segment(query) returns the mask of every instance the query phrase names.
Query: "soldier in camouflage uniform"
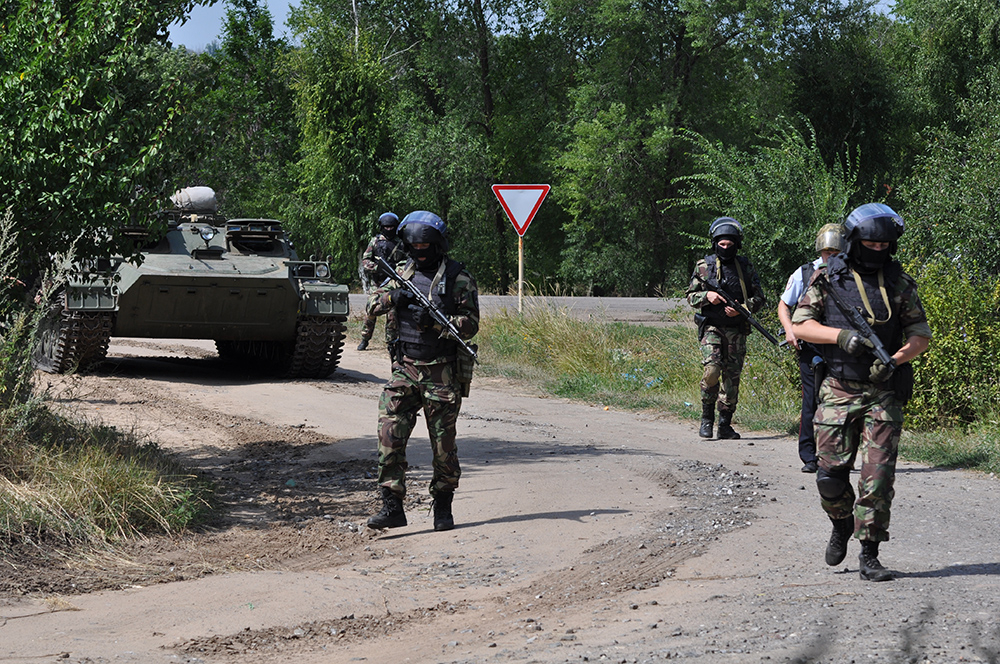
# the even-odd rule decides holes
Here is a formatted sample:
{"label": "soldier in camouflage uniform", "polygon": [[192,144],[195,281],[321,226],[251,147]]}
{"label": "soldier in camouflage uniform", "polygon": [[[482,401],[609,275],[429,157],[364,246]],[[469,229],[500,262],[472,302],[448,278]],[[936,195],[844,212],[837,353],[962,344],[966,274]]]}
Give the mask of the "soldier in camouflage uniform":
{"label": "soldier in camouflage uniform", "polygon": [[702,408],[700,437],[712,438],[717,403],[719,414],[718,439],[739,439],[740,435],[730,425],[738,402],[740,378],[746,353],[746,338],[751,326],[735,309],[726,305],[722,297],[713,290],[721,287],[733,298],[748,308],[752,313],[761,309],[766,303],[759,281],[759,277],[747,258],[737,255],[742,243],[743,233],[741,225],[734,218],[720,217],[712,222],[710,232],[714,252],[698,262],[687,291],[687,302],[700,312],[695,317],[698,324],[704,371],[700,384]]}
{"label": "soldier in camouflage uniform", "polygon": [[[392,374],[380,397],[378,430],[379,448],[378,483],[383,502],[382,510],[367,521],[371,528],[393,528],[407,525],[402,503],[405,492],[406,446],[419,412],[423,410],[433,451],[433,474],[429,490],[434,500],[434,529],[438,531],[453,529],[452,501],[461,474],[456,443],[456,426],[465,386],[458,381],[457,361],[460,351],[455,341],[446,337],[427,310],[417,305],[410,292],[389,282],[371,294],[367,310],[370,316],[395,311],[399,329],[399,339],[392,365]],[[462,264],[448,258],[446,226],[436,214],[418,210],[406,216],[399,227],[402,243],[411,260],[397,270],[401,278],[412,281],[452,322],[464,340],[473,337],[479,329],[478,293],[475,281]]]}
{"label": "soldier in camouflage uniform", "polygon": [[[819,467],[816,480],[822,506],[834,525],[826,551],[826,562],[833,567],[844,560],[851,534],[861,541],[860,576],[864,580],[885,581],[894,577],[878,560],[879,542],[887,541],[898,443],[903,421],[903,408],[913,389],[912,360],[927,348],[932,334],[917,294],[916,284],[892,257],[903,229],[903,221],[888,205],[871,203],[853,210],[845,222],[845,251],[831,258],[826,266],[817,270],[791,317],[795,336],[816,345],[824,356],[827,374],[818,391],[819,404],[814,421]],[[874,356],[872,342],[860,335],[830,293],[836,292],[845,305],[862,313],[892,359],[888,366]],[[857,498],[848,477],[860,454],[861,464]]]}
{"label": "soldier in camouflage uniform", "polygon": [[[397,236],[397,229],[399,222],[397,215],[391,212],[385,212],[379,218],[380,233],[371,239],[362,256],[361,269],[367,293],[370,289],[370,285],[376,285],[382,281],[379,277],[379,268],[375,260],[376,256],[382,258],[392,265],[402,258],[399,255],[399,240]],[[360,352],[366,350],[374,332],[377,316],[366,314],[363,328],[361,341],[357,348]],[[393,342],[395,335],[395,325],[389,314],[386,324],[386,340],[387,346]]]}

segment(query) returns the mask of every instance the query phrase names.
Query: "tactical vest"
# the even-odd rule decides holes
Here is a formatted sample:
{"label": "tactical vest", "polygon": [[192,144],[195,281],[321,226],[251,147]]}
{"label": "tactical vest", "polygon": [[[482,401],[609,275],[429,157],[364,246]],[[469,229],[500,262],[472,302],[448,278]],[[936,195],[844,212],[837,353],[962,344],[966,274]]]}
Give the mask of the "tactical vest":
{"label": "tactical vest", "polygon": [[[710,254],[705,257],[708,274],[708,279],[713,285],[717,285],[738,302],[745,305],[744,288],[748,298],[751,294],[752,285],[742,282],[735,266],[735,261],[725,262],[718,262],[716,254]],[[701,309],[701,313],[707,324],[717,327],[738,327],[747,325],[745,321],[741,316],[731,317],[725,314],[726,304],[706,304]],[[745,279],[750,270],[748,259],[742,256],[736,256]]]}
{"label": "tactical vest", "polygon": [[[403,354],[413,359],[420,360],[455,357],[457,353],[457,343],[451,339],[441,339],[439,330],[433,329],[422,331],[416,325],[416,312],[405,306],[396,310],[399,327],[399,340],[402,345]],[[454,260],[447,259],[435,272],[415,271],[410,281],[423,293],[448,317],[457,314],[457,306],[454,296],[455,277],[464,269],[464,265]],[[439,276],[443,265],[443,273]]]}
{"label": "tactical vest", "polygon": [[815,266],[812,261],[801,266],[803,289],[808,289],[810,281],[812,277],[816,270],[816,266]]}
{"label": "tactical vest", "polygon": [[[871,321],[852,272],[841,254],[831,258],[827,266],[827,277],[829,288],[836,289],[846,305],[859,310],[866,319],[891,356],[902,346],[902,330],[898,310],[887,309],[879,288],[878,273],[860,274],[871,310],[876,320]],[[819,346],[828,367],[828,374],[842,380],[870,382],[869,374],[874,358],[872,354],[867,352],[856,358],[843,351],[836,343]],[[844,329],[854,329],[830,295],[826,293],[824,301],[826,326]],[[885,290],[891,305],[897,292],[898,282],[903,272],[899,262],[891,261],[883,269]]]}
{"label": "tactical vest", "polygon": [[392,262],[390,259],[399,244],[399,239],[391,240],[380,233],[374,243],[373,252],[375,256],[380,257],[391,264]]}

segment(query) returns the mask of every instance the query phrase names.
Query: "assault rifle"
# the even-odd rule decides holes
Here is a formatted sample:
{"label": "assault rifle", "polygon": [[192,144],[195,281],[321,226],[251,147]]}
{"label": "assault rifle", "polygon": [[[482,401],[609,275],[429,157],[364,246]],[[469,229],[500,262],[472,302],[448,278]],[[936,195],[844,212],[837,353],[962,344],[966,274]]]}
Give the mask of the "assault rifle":
{"label": "assault rifle", "polygon": [[828,294],[856,332],[872,344],[872,352],[883,364],[895,368],[897,362],[886,349],[881,340],[875,333],[868,322],[858,309],[848,305],[826,279],[820,279],[819,282],[822,290]]}
{"label": "assault rifle", "polygon": [[780,346],[778,339],[773,336],[753,315],[745,306],[737,301],[724,290],[695,273],[694,277],[704,285],[707,286],[707,290],[719,294],[722,298],[727,306],[731,307],[737,311],[741,315],[769,341],[776,346]]}
{"label": "assault rifle", "polygon": [[442,327],[453,340],[457,342],[460,348],[478,363],[477,350],[471,347],[462,339],[458,330],[443,312],[424,294],[410,281],[404,279],[398,275],[393,267],[383,258],[375,255],[376,262],[389,279],[408,291],[419,304],[419,307],[410,304],[411,307],[426,309],[434,320]]}

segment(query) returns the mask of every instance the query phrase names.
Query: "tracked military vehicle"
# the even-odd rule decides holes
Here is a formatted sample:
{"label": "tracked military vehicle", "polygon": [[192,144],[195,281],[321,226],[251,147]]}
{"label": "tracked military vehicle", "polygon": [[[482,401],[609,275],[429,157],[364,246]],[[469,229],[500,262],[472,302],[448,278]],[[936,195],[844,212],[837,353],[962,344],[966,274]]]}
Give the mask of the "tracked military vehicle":
{"label": "tracked military vehicle", "polygon": [[138,266],[118,258],[100,270],[71,274],[48,310],[34,355],[36,366],[53,374],[87,368],[105,358],[111,337],[214,339],[220,356],[274,371],[287,378],[324,378],[338,367],[349,309],[347,286],[332,282],[329,262],[298,259],[279,221],[268,219],[225,219],[218,215],[214,191],[204,186],[180,190],[172,199],[175,208],[165,211],[167,230],[161,237],[151,238],[140,228],[126,231],[139,244],[144,260]]}

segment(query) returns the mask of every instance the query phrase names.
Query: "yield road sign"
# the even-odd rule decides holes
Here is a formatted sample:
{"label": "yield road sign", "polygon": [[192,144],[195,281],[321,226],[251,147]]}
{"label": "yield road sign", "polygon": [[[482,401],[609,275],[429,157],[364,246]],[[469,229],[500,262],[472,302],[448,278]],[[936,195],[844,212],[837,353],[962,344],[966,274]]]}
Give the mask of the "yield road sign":
{"label": "yield road sign", "polygon": [[497,184],[492,186],[493,191],[519,236],[523,236],[540,206],[550,189],[550,184],[519,184],[501,185]]}

